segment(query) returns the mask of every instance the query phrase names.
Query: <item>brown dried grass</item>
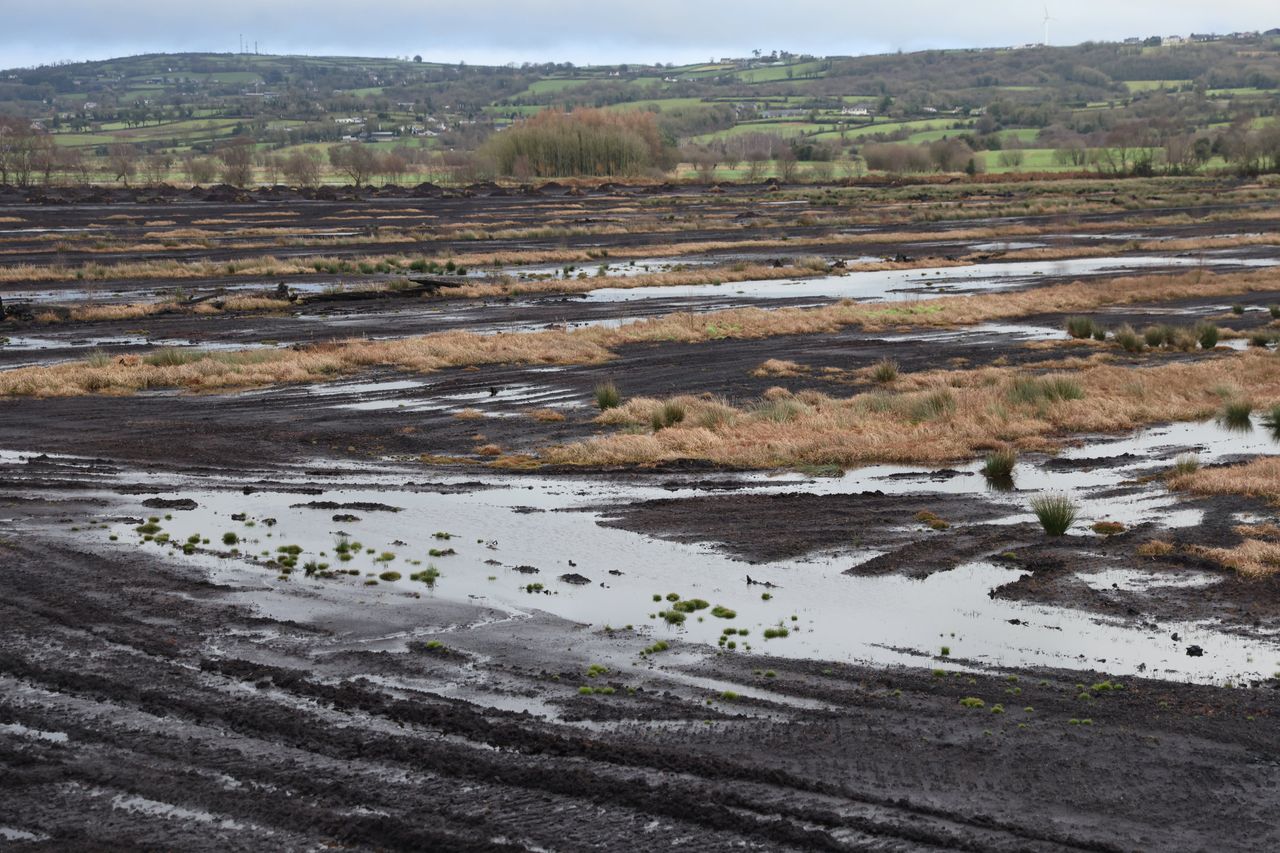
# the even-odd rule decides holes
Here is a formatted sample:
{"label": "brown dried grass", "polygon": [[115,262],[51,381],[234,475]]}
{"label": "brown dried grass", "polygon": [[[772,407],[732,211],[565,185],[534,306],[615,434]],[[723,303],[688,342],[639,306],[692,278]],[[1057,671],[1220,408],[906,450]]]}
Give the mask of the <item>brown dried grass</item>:
{"label": "brown dried grass", "polygon": [[[676,398],[690,412],[681,424],[648,434],[633,430],[548,449],[542,457],[550,463],[589,466],[631,464],[646,465],[698,460],[731,467],[764,469],[802,465],[836,465],[847,467],[875,463],[943,464],[969,458],[992,447],[1010,446],[1023,450],[1051,449],[1059,437],[1073,433],[1116,432],[1147,424],[1210,417],[1221,404],[1220,389],[1239,382],[1258,400],[1280,400],[1280,360],[1268,355],[1244,353],[1235,356],[1137,369],[1096,364],[1070,375],[1085,393],[1083,399],[1021,402],[1009,393],[1021,371],[1005,368],[912,375],[904,380],[902,393],[870,392],[839,400],[811,391],[744,409],[698,398]],[[637,398],[597,419],[603,424],[642,427],[664,401]]]}

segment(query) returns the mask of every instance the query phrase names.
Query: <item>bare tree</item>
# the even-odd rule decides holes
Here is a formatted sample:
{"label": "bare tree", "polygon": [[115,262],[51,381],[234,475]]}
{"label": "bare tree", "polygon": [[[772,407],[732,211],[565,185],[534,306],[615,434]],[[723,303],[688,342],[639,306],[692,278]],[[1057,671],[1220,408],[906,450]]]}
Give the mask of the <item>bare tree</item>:
{"label": "bare tree", "polygon": [[165,181],[173,164],[172,156],[160,153],[154,153],[144,158],[142,162],[142,172],[147,183],[153,185],[159,184]]}
{"label": "bare tree", "polygon": [[757,182],[762,179],[767,168],[770,158],[766,151],[759,149],[754,149],[747,152],[745,158],[748,164],[748,180],[751,182]]}
{"label": "bare tree", "polygon": [[66,147],[58,149],[59,169],[70,176],[75,176],[82,183],[88,183],[91,166],[90,162],[81,149]]}
{"label": "bare tree", "polygon": [[1025,154],[1021,149],[1013,148],[1009,148],[1000,151],[997,158],[999,165],[1006,168],[1017,168],[1023,165],[1025,158]]}
{"label": "bare tree", "polygon": [[315,157],[304,151],[294,151],[285,159],[283,170],[286,180],[292,184],[301,187],[310,187],[318,184],[320,176],[320,164]]}
{"label": "bare tree", "polygon": [[213,180],[217,172],[215,164],[207,158],[200,158],[189,155],[182,160],[182,168],[188,179],[194,185],[206,184]]}
{"label": "bare tree", "polygon": [[381,159],[381,173],[385,176],[394,184],[399,184],[410,167],[406,156],[398,151],[391,151]]}
{"label": "bare tree", "polygon": [[114,179],[127,186],[130,179],[136,174],[139,155],[137,148],[130,143],[115,143],[108,147],[107,160],[110,172],[114,175]]}
{"label": "bare tree", "polygon": [[37,144],[37,132],[32,126],[29,120],[19,117],[12,118],[0,117],[0,184],[8,184],[11,178],[20,186],[26,186],[29,182],[34,166],[34,154]]}
{"label": "bare tree", "polygon": [[780,179],[785,183],[789,183],[794,181],[798,165],[798,159],[795,153],[790,146],[783,146],[777,152],[775,156],[775,161]]}
{"label": "bare tree", "polygon": [[377,159],[374,152],[367,146],[358,142],[350,142],[329,149],[329,158],[333,167],[349,177],[354,184],[358,187],[365,183],[377,168]]}
{"label": "bare tree", "polygon": [[222,178],[225,183],[235,186],[242,187],[253,182],[253,165],[254,141],[249,137],[239,135],[217,150],[217,155],[223,164]]}

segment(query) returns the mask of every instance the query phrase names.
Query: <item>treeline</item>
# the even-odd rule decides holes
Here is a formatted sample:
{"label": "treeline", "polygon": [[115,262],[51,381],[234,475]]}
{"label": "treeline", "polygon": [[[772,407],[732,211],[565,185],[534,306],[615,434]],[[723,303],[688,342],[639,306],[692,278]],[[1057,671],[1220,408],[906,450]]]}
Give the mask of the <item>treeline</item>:
{"label": "treeline", "polygon": [[532,177],[600,176],[635,176],[652,169],[665,169],[671,165],[668,147],[664,142],[655,115],[648,112],[617,112],[589,109],[570,112],[544,111],[493,136],[481,149],[481,153],[491,158],[498,173],[524,179]]}

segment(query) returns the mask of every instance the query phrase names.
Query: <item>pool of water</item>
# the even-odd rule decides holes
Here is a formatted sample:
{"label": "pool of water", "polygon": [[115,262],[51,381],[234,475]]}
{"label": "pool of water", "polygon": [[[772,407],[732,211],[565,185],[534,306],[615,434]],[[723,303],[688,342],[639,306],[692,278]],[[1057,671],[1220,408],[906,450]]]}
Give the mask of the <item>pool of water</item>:
{"label": "pool of water", "polygon": [[[1152,255],[1097,258],[1084,258],[1029,262],[989,263],[952,267],[881,271],[866,271],[814,278],[735,282],[718,284],[626,288],[601,288],[582,295],[583,300],[613,302],[651,299],[720,296],[745,296],[755,299],[808,298],[874,300],[918,300],[940,296],[1016,288],[1047,278],[1084,278],[1101,275],[1121,275],[1132,272],[1200,266],[1206,262],[1200,258]],[[1213,257],[1213,266],[1260,267],[1275,266],[1280,260],[1224,256]]]}
{"label": "pool of water", "polygon": [[[1067,609],[991,599],[989,591],[1022,575],[1018,568],[978,560],[918,581],[898,576],[851,577],[846,570],[876,553],[847,549],[761,565],[747,565],[705,544],[678,543],[599,524],[618,508],[642,500],[710,495],[727,483],[758,492],[856,493],[877,489],[889,494],[974,494],[1007,507],[1006,524],[1030,520],[1029,497],[1048,490],[1071,494],[1081,505],[1079,532],[1097,518],[1175,526],[1198,524],[1199,512],[1186,509],[1158,483],[1135,485],[1135,478],[1168,468],[1174,455],[1193,449],[1206,462],[1277,450],[1267,431],[1231,432],[1212,423],[1168,425],[1067,450],[1055,462],[1042,458],[1018,464],[1014,491],[989,492],[975,462],[952,474],[900,466],[870,466],[833,479],[761,474],[701,476],[682,485],[678,477],[635,475],[623,483],[594,477],[506,477],[480,469],[468,476],[437,477],[417,465],[350,466],[285,475],[282,484],[320,490],[306,496],[277,488],[245,495],[236,483],[210,476],[189,478],[180,485],[139,471],[95,472],[99,487],[89,494],[123,504],[118,509],[142,517],[163,514],[112,492],[113,482],[153,482],[168,497],[193,498],[200,507],[160,523],[178,543],[198,534],[211,542],[190,556],[142,540],[129,523],[84,533],[106,548],[151,550],[201,566],[216,579],[254,573],[269,585],[341,587],[356,606],[375,606],[380,596],[418,594],[427,624],[434,600],[482,603],[516,620],[539,610],[599,628],[632,626],[656,638],[673,637],[713,647],[724,628],[745,629],[733,642],[773,655],[891,664],[932,665],[942,645],[954,658],[1007,666],[1042,665],[1215,682],[1265,677],[1280,667],[1280,645],[1273,636],[1244,638],[1198,623],[1137,624]],[[1151,578],[1149,572],[1111,570],[1084,576],[1098,588],[1138,589],[1153,585],[1194,586],[1215,582],[1205,571]],[[718,618],[708,609],[692,613],[678,627],[654,616],[668,607],[668,592],[730,608],[734,618]],[[285,544],[302,548],[297,570],[285,581],[266,562]],[[321,580],[304,576],[303,565],[312,560],[359,573]],[[778,584],[768,600],[744,579],[748,573]],[[442,573],[432,586],[408,578],[431,564]],[[239,556],[218,556],[226,533],[235,533]],[[337,545],[344,541],[362,546],[349,562],[339,562]],[[21,453],[0,453],[0,464],[21,464]],[[765,640],[765,629],[786,627],[788,636]],[[1206,648],[1205,657],[1187,657],[1189,643]],[[350,504],[380,504],[400,509],[349,508]],[[404,389],[404,383],[380,383],[378,391]],[[401,573],[399,579],[379,580],[387,570]],[[563,578],[582,574],[583,585]]]}

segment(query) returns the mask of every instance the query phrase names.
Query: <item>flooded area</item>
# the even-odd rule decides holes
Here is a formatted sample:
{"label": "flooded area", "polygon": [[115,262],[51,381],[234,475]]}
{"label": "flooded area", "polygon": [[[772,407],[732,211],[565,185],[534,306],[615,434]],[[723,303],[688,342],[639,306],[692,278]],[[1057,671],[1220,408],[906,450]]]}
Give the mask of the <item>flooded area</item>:
{"label": "flooded area", "polygon": [[[1134,623],[1066,609],[991,598],[991,591],[1022,576],[1021,569],[977,559],[920,579],[898,576],[859,577],[848,572],[869,557],[850,530],[848,545],[789,560],[745,564],[708,543],[676,542],[600,524],[620,508],[652,500],[677,501],[733,491],[764,495],[969,495],[1002,508],[988,523],[1015,525],[1030,522],[1029,496],[1048,491],[1068,493],[1081,503],[1082,530],[1097,519],[1178,529],[1199,524],[1199,511],[1178,509],[1178,499],[1158,483],[1134,487],[1148,475],[1168,468],[1174,456],[1194,451],[1204,464],[1275,450],[1278,442],[1265,428],[1238,433],[1209,422],[1156,427],[1129,437],[1090,442],[1053,457],[1018,464],[1012,489],[991,490],[974,464],[949,472],[876,465],[833,478],[745,474],[716,477],[710,489],[694,479],[637,477],[625,485],[586,477],[427,476],[421,468],[390,465],[274,479],[269,486],[243,490],[215,476],[159,489],[154,505],[193,500],[196,507],[164,512],[144,539],[141,519],[158,516],[144,502],[111,495],[111,484],[145,482],[146,475],[126,469],[105,477],[88,499],[107,500],[132,520],[93,526],[101,546],[125,552],[137,548],[190,562],[231,583],[248,569],[270,584],[339,586],[358,600],[410,595],[428,610],[436,600],[479,603],[518,619],[538,610],[597,629],[616,628],[723,649],[727,635],[735,648],[778,656],[878,664],[1036,666],[1093,669],[1214,683],[1256,680],[1280,666],[1277,636],[1247,638],[1217,630],[1211,622]],[[1102,571],[1082,577],[1100,588],[1201,587],[1217,580],[1200,572],[1185,578],[1130,571]],[[315,397],[420,389],[422,382],[312,388]],[[527,406],[565,404],[552,390],[504,389]],[[683,601],[706,601],[672,625],[664,619],[672,592]],[[381,405],[370,400],[342,407],[366,412]],[[8,451],[2,462],[20,467],[27,457]],[[88,461],[67,459],[68,470],[93,470]],[[1212,650],[1202,657],[1187,656],[1188,644]],[[432,406],[482,402],[461,397]],[[776,586],[748,586],[752,575]],[[294,565],[279,575],[292,547]],[[766,639],[765,631],[779,629],[787,636]]]}

